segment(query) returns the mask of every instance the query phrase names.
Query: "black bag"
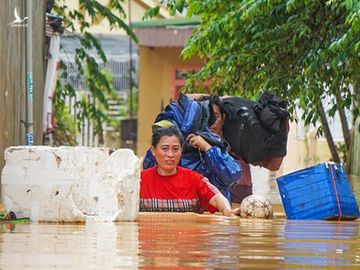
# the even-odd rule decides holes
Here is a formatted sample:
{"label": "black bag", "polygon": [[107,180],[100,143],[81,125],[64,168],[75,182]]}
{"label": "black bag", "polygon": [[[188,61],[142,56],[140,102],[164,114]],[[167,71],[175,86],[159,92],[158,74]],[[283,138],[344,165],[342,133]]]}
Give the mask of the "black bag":
{"label": "black bag", "polygon": [[288,118],[288,112],[286,111],[288,103],[286,101],[282,101],[278,96],[274,95],[264,92],[259,98],[258,103],[254,105],[254,109],[258,116],[260,121],[264,127],[274,131],[279,131],[280,127],[281,120]]}
{"label": "black bag", "polygon": [[230,145],[233,151],[247,162],[256,165],[271,164],[273,159],[278,163],[277,166],[270,166],[269,170],[277,170],[283,160],[278,158],[286,156],[287,136],[289,127],[288,122],[288,113],[286,110],[287,102],[281,101],[278,97],[268,93],[263,93],[257,102],[248,100],[237,97],[231,97],[223,99],[223,106],[226,112],[227,117],[223,127],[223,134],[226,140]]}

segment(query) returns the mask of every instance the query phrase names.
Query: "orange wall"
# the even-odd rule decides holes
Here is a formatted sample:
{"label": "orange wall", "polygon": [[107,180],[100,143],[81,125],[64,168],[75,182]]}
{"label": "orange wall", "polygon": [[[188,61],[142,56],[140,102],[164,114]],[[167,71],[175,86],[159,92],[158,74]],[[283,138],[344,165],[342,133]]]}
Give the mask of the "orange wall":
{"label": "orange wall", "polygon": [[202,61],[198,59],[191,59],[186,61],[182,60],[180,56],[181,48],[158,48],[140,47],[139,52],[139,92],[138,127],[137,156],[144,156],[146,149],[150,146],[151,126],[157,114],[161,112],[161,108],[169,103],[172,86],[172,73],[174,66],[202,65]]}

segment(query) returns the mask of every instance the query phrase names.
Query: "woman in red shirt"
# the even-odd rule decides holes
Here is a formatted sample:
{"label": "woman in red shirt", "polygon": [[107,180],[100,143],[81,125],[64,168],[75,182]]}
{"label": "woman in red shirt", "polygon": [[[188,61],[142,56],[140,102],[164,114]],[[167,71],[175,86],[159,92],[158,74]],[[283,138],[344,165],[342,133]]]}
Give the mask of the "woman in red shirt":
{"label": "woman in red shirt", "polygon": [[145,170],[141,172],[140,193],[140,211],[147,211],[191,212],[200,212],[203,210],[214,212],[218,210],[228,217],[240,214],[240,208],[232,209],[226,198],[203,176],[191,170],[178,166],[182,151],[183,139],[181,134],[177,127],[172,126],[167,128],[159,128],[153,132],[151,151],[157,162],[157,166]]}

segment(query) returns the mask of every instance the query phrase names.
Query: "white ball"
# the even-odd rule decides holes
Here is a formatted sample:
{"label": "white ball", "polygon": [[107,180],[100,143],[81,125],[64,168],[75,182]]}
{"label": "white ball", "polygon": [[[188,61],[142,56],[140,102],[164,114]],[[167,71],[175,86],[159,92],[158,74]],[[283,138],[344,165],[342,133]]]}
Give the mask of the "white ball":
{"label": "white ball", "polygon": [[259,195],[251,195],[243,199],[240,206],[240,216],[246,218],[265,218],[265,219],[274,217],[273,216],[273,210],[272,205],[270,201],[264,197]]}

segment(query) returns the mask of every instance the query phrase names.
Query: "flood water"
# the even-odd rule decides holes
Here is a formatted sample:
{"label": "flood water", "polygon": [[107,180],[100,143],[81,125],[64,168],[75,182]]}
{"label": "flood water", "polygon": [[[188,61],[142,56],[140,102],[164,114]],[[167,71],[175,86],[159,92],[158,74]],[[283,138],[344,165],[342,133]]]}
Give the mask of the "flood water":
{"label": "flood water", "polygon": [[279,218],[271,220],[228,218],[212,215],[156,213],[140,213],[137,222],[71,224],[50,224],[40,223],[18,224],[0,224],[0,269],[7,269],[139,269],[168,269],[179,268],[202,269],[287,269],[292,268],[323,269],[329,267],[341,269],[360,269],[360,221],[298,221]]}

